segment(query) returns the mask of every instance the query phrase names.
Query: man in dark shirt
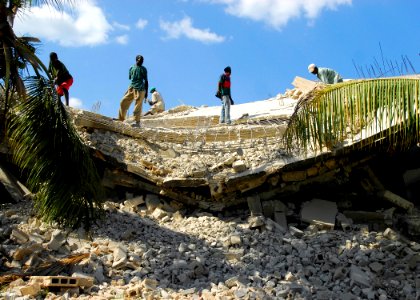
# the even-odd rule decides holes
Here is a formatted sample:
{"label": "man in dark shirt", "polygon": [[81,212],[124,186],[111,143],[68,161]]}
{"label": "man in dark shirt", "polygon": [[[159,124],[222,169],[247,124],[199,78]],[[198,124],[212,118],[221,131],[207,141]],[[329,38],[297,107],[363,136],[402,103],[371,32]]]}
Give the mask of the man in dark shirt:
{"label": "man in dark shirt", "polygon": [[64,64],[59,60],[57,54],[54,52],[50,52],[50,59],[48,71],[54,79],[54,83],[56,86],[56,90],[59,96],[65,96],[66,105],[69,106],[69,89],[73,83],[73,77],[69,72]]}
{"label": "man in dark shirt", "polygon": [[218,84],[218,91],[221,96],[222,104],[221,114],[220,116],[219,123],[222,124],[224,123],[229,124],[231,123],[230,114],[230,108],[232,103],[233,105],[233,101],[231,97],[231,83],[230,78],[231,72],[231,68],[232,67],[228,66],[224,69],[224,74],[221,75]]}

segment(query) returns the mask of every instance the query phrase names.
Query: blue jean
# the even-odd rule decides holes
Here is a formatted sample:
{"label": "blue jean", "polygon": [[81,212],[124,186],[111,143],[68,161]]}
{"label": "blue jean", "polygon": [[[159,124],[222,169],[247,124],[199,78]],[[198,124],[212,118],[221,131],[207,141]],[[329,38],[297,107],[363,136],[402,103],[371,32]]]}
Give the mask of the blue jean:
{"label": "blue jean", "polygon": [[225,123],[229,124],[231,123],[230,116],[230,108],[231,104],[230,100],[230,96],[225,95],[223,96],[222,97],[222,106],[221,113],[219,121],[219,123]]}

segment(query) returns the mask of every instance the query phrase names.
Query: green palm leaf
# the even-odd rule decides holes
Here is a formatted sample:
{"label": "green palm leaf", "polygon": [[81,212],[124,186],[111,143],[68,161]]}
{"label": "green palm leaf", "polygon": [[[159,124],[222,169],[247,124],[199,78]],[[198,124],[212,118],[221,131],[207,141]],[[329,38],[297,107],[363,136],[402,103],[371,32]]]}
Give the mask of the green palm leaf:
{"label": "green palm leaf", "polygon": [[65,109],[51,85],[43,78],[34,77],[27,80],[27,88],[28,96],[27,100],[19,106],[11,120],[9,131],[10,142],[13,150],[13,160],[19,167],[28,171],[28,186],[36,193],[35,206],[39,215],[47,222],[56,222],[60,225],[74,227],[79,226],[83,223],[88,229],[101,212],[102,204],[100,179],[87,147],[83,143],[72,125]]}
{"label": "green palm leaf", "polygon": [[393,149],[406,149],[420,140],[420,110],[419,106],[420,98],[420,80],[413,78],[388,78],[381,79],[353,81],[329,86],[315,90],[299,102],[290,120],[283,138],[287,149],[290,151],[298,149],[306,153],[310,151],[318,152],[322,149],[342,146],[346,142],[350,144],[360,140],[357,144],[360,148],[375,143]]}

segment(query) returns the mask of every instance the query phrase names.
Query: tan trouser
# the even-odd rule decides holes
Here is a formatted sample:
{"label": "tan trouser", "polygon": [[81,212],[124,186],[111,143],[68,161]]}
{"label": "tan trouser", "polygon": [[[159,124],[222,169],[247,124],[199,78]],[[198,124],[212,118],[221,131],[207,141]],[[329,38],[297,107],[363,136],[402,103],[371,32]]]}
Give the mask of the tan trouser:
{"label": "tan trouser", "polygon": [[164,111],[164,110],[161,105],[156,105],[156,104],[152,106],[150,110],[151,113],[154,114],[160,113]]}
{"label": "tan trouser", "polygon": [[133,113],[136,122],[139,122],[140,120],[141,115],[142,111],[142,104],[143,100],[145,97],[145,91],[139,91],[131,87],[126,91],[126,92],[122,99],[120,103],[119,118],[120,121],[124,121],[128,110],[134,99],[135,101],[135,105]]}

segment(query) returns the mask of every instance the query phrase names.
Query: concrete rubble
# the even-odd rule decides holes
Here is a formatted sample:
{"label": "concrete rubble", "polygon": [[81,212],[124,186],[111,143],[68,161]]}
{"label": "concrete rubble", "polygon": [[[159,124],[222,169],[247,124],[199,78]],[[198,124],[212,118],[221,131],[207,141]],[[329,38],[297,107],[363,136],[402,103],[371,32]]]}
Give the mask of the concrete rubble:
{"label": "concrete rubble", "polygon": [[[253,118],[247,113],[235,121],[233,126],[217,126],[217,117],[188,117],[186,112],[195,108],[180,107],[158,117],[144,118],[142,128],[134,129],[127,123],[120,123],[92,113],[69,109],[79,134],[103,169],[102,185],[110,192],[124,191],[124,196],[113,194],[105,204],[105,217],[88,233],[81,229],[73,231],[56,228],[43,223],[34,216],[29,191],[20,192],[12,177],[4,172],[0,174],[17,203],[3,205],[0,211],[1,275],[12,274],[18,277],[0,291],[0,299],[165,299],[382,299],[420,299],[420,245],[415,238],[420,236],[420,217],[415,205],[420,168],[404,173],[404,183],[412,196],[408,201],[369,182],[364,182],[367,191],[388,200],[388,209],[374,211],[356,210],[344,200],[328,201],[314,196],[309,202],[285,202],[278,200],[280,195],[297,192],[305,184],[316,184],[331,180],[346,181],[352,169],[371,157],[362,157],[352,161],[327,149],[320,160],[286,155],[281,139],[296,102],[315,87],[309,82],[296,77],[294,84],[301,86],[269,100],[278,102],[289,114],[272,117]],[[54,274],[36,274],[37,270],[46,264],[78,254],[87,257]],[[400,220],[412,239],[395,231],[395,214],[402,209],[409,212]]]}
{"label": "concrete rubble", "polygon": [[[340,226],[328,226],[315,222],[296,223],[292,222],[279,224],[262,214],[263,209],[255,216],[244,208],[228,212],[210,214],[198,209],[190,212],[184,207],[152,195],[138,196],[127,193],[128,198],[121,203],[107,201],[105,218],[95,226],[89,235],[81,229],[74,231],[68,231],[48,226],[32,216],[32,202],[24,201],[11,205],[5,205],[0,212],[1,266],[2,274],[19,274],[28,269],[35,270],[44,262],[74,254],[88,254],[87,258],[60,273],[42,277],[34,276],[24,280],[18,278],[1,291],[0,299],[33,299],[41,296],[47,299],[274,299],[417,299],[420,295],[420,243],[407,239],[389,227],[382,231],[371,231],[364,224],[353,224],[339,212],[336,217],[347,221],[345,230]],[[278,203],[264,209],[265,213],[282,212],[289,216],[293,205]],[[308,207],[294,207],[300,213]],[[322,213],[311,217],[319,219]],[[312,203],[319,203],[320,199],[314,199]]]}

